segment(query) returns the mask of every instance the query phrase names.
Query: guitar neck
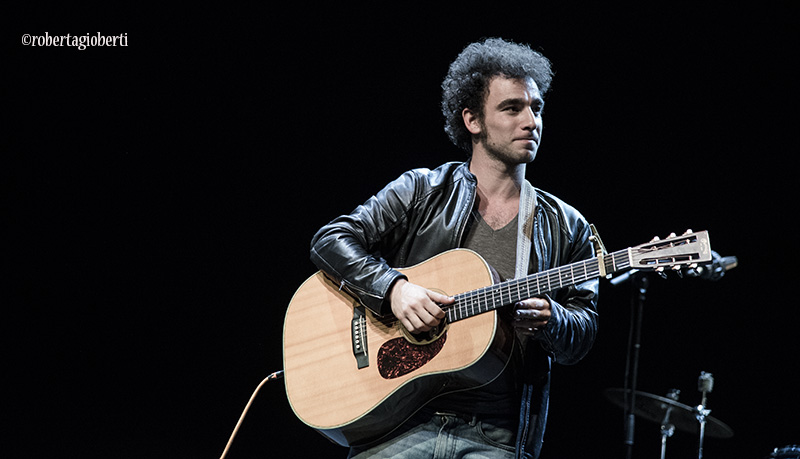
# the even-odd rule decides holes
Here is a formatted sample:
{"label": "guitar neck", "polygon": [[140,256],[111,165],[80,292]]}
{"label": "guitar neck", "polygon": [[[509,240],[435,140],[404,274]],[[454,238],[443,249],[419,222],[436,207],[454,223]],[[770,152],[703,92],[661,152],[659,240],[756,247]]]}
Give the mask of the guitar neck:
{"label": "guitar neck", "polygon": [[[580,283],[600,276],[599,261],[596,257],[533,274],[523,278],[511,280],[454,296],[455,302],[446,309],[446,317],[449,322],[453,322],[464,319],[530,298],[548,293],[560,288]],[[606,274],[610,274],[630,267],[630,249],[626,249],[603,256]]]}

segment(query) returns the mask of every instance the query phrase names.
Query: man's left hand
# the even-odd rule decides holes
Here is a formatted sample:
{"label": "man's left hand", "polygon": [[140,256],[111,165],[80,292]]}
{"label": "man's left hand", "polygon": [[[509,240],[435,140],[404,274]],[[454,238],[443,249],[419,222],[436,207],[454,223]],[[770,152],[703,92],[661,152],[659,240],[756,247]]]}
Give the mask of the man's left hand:
{"label": "man's left hand", "polygon": [[523,335],[532,336],[546,325],[551,317],[551,306],[549,302],[546,298],[535,297],[516,303],[514,310],[514,317],[512,323],[518,333]]}

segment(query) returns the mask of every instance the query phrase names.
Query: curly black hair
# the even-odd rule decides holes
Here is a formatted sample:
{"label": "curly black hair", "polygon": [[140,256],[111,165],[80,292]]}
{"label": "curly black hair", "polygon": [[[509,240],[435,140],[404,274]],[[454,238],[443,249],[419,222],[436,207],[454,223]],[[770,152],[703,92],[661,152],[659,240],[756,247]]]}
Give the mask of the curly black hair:
{"label": "curly black hair", "polygon": [[470,132],[466,128],[462,119],[463,108],[469,108],[482,116],[485,96],[490,81],[494,76],[502,75],[508,78],[532,78],[543,95],[548,91],[553,76],[550,61],[540,53],[526,46],[498,38],[491,38],[468,45],[451,64],[447,75],[442,84],[442,112],[445,118],[445,130],[453,144],[471,153],[472,144]]}

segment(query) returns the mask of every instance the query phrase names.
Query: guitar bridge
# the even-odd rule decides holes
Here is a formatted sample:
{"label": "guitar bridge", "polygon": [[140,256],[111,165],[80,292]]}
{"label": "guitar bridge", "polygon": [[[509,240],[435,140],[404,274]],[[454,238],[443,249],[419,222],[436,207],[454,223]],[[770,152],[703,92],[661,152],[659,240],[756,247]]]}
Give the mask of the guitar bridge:
{"label": "guitar bridge", "polygon": [[353,318],[351,322],[351,338],[354,357],[355,357],[358,369],[361,369],[369,366],[369,359],[366,334],[367,332],[365,310],[364,306],[356,306],[354,310]]}

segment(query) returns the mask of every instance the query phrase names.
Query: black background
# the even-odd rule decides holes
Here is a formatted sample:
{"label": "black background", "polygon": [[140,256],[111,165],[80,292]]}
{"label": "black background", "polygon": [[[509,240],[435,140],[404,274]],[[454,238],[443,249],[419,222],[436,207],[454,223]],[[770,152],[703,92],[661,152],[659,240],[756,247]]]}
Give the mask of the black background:
{"label": "black background", "polygon": [[[719,281],[652,278],[643,320],[639,389],[658,395],[680,388],[684,404],[698,404],[697,376],[710,371],[717,381],[708,402],[714,416],[735,431],[733,439],[706,439],[705,457],[763,458],[775,448],[800,443],[796,281],[792,262],[797,258],[795,165],[797,161],[796,46],[798,20],[791,6],[768,2],[739,6],[544,6],[537,2],[436,12],[409,8],[230,7],[63,9],[30,8],[25,15],[5,13],[6,73],[13,79],[3,92],[10,121],[3,139],[4,262],[6,380],[13,382],[4,397],[5,445],[19,457],[219,457],[250,394],[266,375],[282,368],[281,334],[285,308],[296,288],[316,270],[308,260],[309,239],[323,223],[350,210],[403,171],[464,158],[442,132],[439,85],[451,60],[471,41],[494,35],[533,45],[553,61],[556,77],[547,99],[543,144],[528,171],[529,180],[579,208],[597,227],[611,251],[687,229],[709,230],[714,250],[739,257],[740,265]],[[592,353],[577,366],[554,368],[550,420],[542,458],[624,457],[622,410],[605,400],[603,389],[622,386],[631,311],[628,288],[601,286],[601,332]],[[291,412],[281,381],[260,390],[228,457],[342,457],[347,453],[303,425]],[[86,49],[21,46],[20,35],[99,33],[128,35],[128,47]],[[660,445],[658,424],[637,420],[635,457],[658,457]],[[697,437],[680,431],[669,441],[668,457],[695,457]]]}

